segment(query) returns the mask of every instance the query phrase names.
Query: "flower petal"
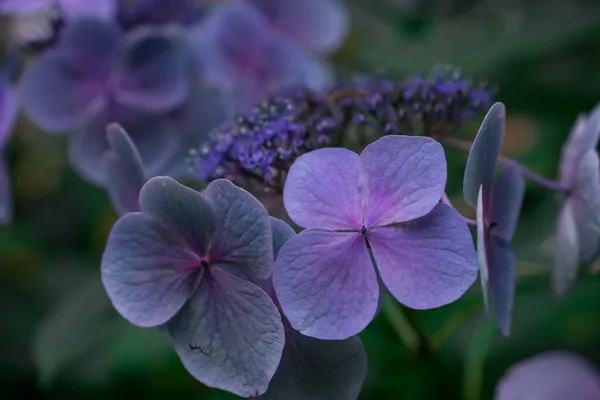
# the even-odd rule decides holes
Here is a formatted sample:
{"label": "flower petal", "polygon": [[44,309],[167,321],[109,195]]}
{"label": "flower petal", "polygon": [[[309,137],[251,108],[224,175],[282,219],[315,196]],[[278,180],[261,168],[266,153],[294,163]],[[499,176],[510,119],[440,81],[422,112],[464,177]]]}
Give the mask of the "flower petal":
{"label": "flower petal", "polygon": [[265,400],[348,400],[357,399],[360,392],[367,373],[367,356],[361,340],[356,336],[344,340],[328,341],[316,339],[302,335],[291,327],[288,322],[284,320],[284,327],[286,331],[286,341],[281,362],[270,384],[267,392],[258,399]]}
{"label": "flower petal", "polygon": [[488,260],[490,293],[495,316],[498,324],[503,334],[508,337],[510,335],[512,314],[516,281],[516,259],[510,243],[499,237],[490,234],[486,250]]}
{"label": "flower petal", "polygon": [[341,148],[324,148],[307,153],[299,157],[290,168],[284,187],[283,199],[286,210],[291,219],[301,227],[346,230],[360,230],[362,223],[362,217],[360,207],[359,186],[360,160],[357,154],[349,150]]}
{"label": "flower petal", "polygon": [[488,248],[487,250],[489,239],[489,230],[486,224],[486,206],[484,203],[484,197],[488,197],[483,195],[483,186],[481,185],[478,195],[476,212],[477,230],[477,251],[479,270],[480,280],[484,305],[484,317],[487,323],[489,316],[490,305],[489,282]]}
{"label": "flower petal", "polygon": [[[490,220],[494,225],[491,229],[491,234],[499,237],[510,243],[516,229],[525,191],[525,182],[520,167],[516,164],[512,163],[504,167],[503,171],[495,182],[492,190],[490,202]],[[597,183],[600,189],[600,176]]]}
{"label": "flower petal", "polygon": [[264,292],[254,284],[235,277],[217,268],[213,268],[186,306],[169,322],[168,327],[176,350],[183,364],[190,374],[206,385],[228,391],[243,397],[253,397],[264,393],[280,362],[285,340],[283,327],[280,314],[274,304]]}
{"label": "flower petal", "polygon": [[211,241],[210,259],[220,264],[226,264],[250,279],[266,279],[271,275],[273,268],[273,241],[271,231],[271,220],[264,206],[248,192],[225,179],[217,179],[209,184],[204,195],[214,211],[216,218],[216,225],[214,234]]}
{"label": "flower petal", "polygon": [[504,375],[496,387],[494,400],[531,400],[535,399],[554,400],[574,399],[591,400],[600,398],[600,375],[595,367],[584,358],[576,354],[564,351],[553,351],[540,354],[522,361],[512,366]]}
{"label": "flower petal", "polygon": [[13,200],[12,195],[11,182],[9,172],[5,162],[1,154],[0,155],[0,224],[7,224],[12,221],[13,211]]}
{"label": "flower petal", "polygon": [[17,118],[18,112],[18,105],[17,98],[14,87],[11,84],[8,77],[0,77],[0,149],[3,147],[11,134]]}
{"label": "flower petal", "polygon": [[83,75],[71,68],[63,58],[55,53],[48,52],[35,59],[26,71],[20,82],[20,99],[24,110],[28,117],[38,126],[51,133],[68,131],[82,125],[90,118],[101,110],[105,103],[103,87],[95,82],[88,76]]}
{"label": "flower petal", "polygon": [[367,189],[363,207],[364,218],[366,226],[373,227],[408,221],[421,217],[428,213],[439,203],[445,188],[447,171],[443,147],[432,138],[391,135],[383,137],[365,148],[360,156],[362,169],[365,173]]}
{"label": "flower petal", "polygon": [[206,256],[210,240],[214,239],[216,223],[215,216],[208,202],[196,191],[181,184],[169,177],[153,177],[142,188],[139,195],[140,206],[143,213],[151,215],[181,235],[187,243],[189,248],[199,257]]}
{"label": "flower petal", "polygon": [[150,111],[159,112],[172,109],[182,103],[188,94],[187,72],[191,51],[180,31],[172,27],[157,27],[151,28],[147,27],[136,31],[128,37],[120,61],[119,68],[117,73],[118,79],[116,94],[118,101],[126,105]]}
{"label": "flower petal", "polygon": [[190,248],[184,237],[171,227],[154,218],[138,213],[130,213],[121,218],[114,226],[110,234],[102,259],[102,280],[106,290],[114,306],[121,315],[134,325],[148,327],[160,325],[172,318],[180,309],[186,301],[192,290],[195,283],[204,270],[199,268],[200,262],[198,257]]}
{"label": "flower petal", "polygon": [[113,205],[118,213],[122,215],[128,212],[140,211],[138,198],[140,190],[146,181],[142,161],[137,149],[123,128],[117,124],[109,124],[107,128],[107,134],[111,149],[106,156],[107,187],[109,196]]}
{"label": "flower petal", "polygon": [[505,108],[504,104],[498,102],[492,106],[485,117],[471,148],[465,169],[463,185],[463,192],[466,202],[470,205],[475,208],[477,203],[477,198],[480,186],[483,184],[484,194],[490,193],[493,180],[493,175],[497,160],[500,153],[505,131]]}
{"label": "flower petal", "polygon": [[600,103],[587,115],[580,115],[572,128],[568,138],[564,146],[563,145],[560,167],[560,181],[566,186],[570,188],[576,185],[580,162],[589,150],[596,148],[600,137]]}
{"label": "flower petal", "polygon": [[382,280],[390,292],[400,303],[415,309],[430,309],[451,303],[463,295],[477,277],[477,257],[469,230],[463,219],[453,208],[440,203],[426,216],[406,224],[377,228],[369,233],[368,240],[373,252]]}
{"label": "flower petal", "polygon": [[573,210],[574,206],[573,202],[568,198],[563,206],[558,218],[557,225],[554,261],[552,280],[554,290],[557,295],[562,297],[567,293],[571,286],[577,275],[579,264],[579,243],[577,229]]}
{"label": "flower petal", "polygon": [[20,15],[30,13],[35,11],[40,8],[47,6],[50,0],[0,0],[0,13],[5,14],[9,14]]}
{"label": "flower petal", "polygon": [[578,234],[580,262],[590,262],[596,254],[600,243],[600,163],[598,158],[598,154],[594,149],[586,153],[581,159],[578,168],[578,173],[576,179],[575,188],[570,195],[572,199],[574,216]]}
{"label": "flower petal", "polygon": [[95,0],[93,3],[88,0],[58,0],[62,11],[66,17],[70,18],[91,17],[109,21],[115,18],[117,10],[117,0]]}
{"label": "flower petal", "polygon": [[179,138],[165,118],[157,115],[130,109],[114,104],[108,107],[87,125],[76,132],[69,142],[69,155],[74,168],[84,177],[94,183],[106,183],[106,174],[103,159],[105,153],[109,148],[106,137],[106,126],[110,123],[116,122],[123,126],[138,149],[148,176],[165,175],[170,173],[175,159],[179,154]]}
{"label": "flower petal", "polygon": [[271,223],[271,227],[273,240],[273,244],[274,258],[276,259],[279,252],[284,243],[292,237],[296,235],[296,232],[285,222],[281,220],[274,217],[270,217]]}
{"label": "flower petal", "polygon": [[362,331],[374,317],[379,297],[379,284],[364,239],[359,233],[340,233],[329,231],[310,229],[289,239],[283,246],[276,261],[273,276],[273,284],[282,309],[293,328],[305,335],[321,339],[345,339]]}
{"label": "flower petal", "polygon": [[280,31],[286,34],[293,40],[309,50],[321,53],[331,53],[341,46],[349,31],[349,14],[338,0],[306,0],[302,1],[288,0],[253,0],[252,2],[268,16],[273,26]]}

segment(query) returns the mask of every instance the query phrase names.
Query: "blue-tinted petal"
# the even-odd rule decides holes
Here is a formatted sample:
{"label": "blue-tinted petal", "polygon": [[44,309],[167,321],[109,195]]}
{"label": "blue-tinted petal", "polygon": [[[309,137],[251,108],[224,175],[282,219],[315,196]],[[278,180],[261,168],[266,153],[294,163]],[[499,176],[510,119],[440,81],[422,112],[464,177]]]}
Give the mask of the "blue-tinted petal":
{"label": "blue-tinted petal", "polygon": [[460,298],[477,278],[477,257],[470,232],[462,217],[450,206],[440,203],[428,214],[407,224],[392,225],[373,229],[366,235],[383,282],[390,292],[400,303],[415,309],[429,309],[448,304]]}
{"label": "blue-tinted petal", "polygon": [[291,327],[288,322],[284,320],[284,326],[286,330],[286,341],[281,362],[270,384],[267,392],[259,398],[263,400],[353,400],[357,399],[362,387],[367,371],[367,356],[360,339],[355,336],[344,340],[328,341],[316,339],[302,335]]}
{"label": "blue-tinted petal", "polygon": [[540,354],[522,361],[512,366],[505,374],[496,387],[494,400],[561,400],[570,399],[591,400],[600,399],[600,375],[597,369],[584,358],[576,354],[564,351],[553,351]]}
{"label": "blue-tinted petal", "polygon": [[340,233],[332,231],[309,229],[288,240],[280,250],[273,273],[273,284],[283,312],[292,326],[302,334],[321,339],[345,339],[362,331],[374,317],[377,307],[379,295],[379,284],[363,237],[358,233]]}
{"label": "blue-tinted petal", "polygon": [[[525,182],[520,167],[516,164],[512,163],[504,167],[503,171],[494,184],[491,195],[489,208],[490,212],[489,219],[494,225],[491,229],[491,234],[502,238],[509,243],[512,239],[516,229],[525,191]],[[600,189],[600,177],[599,177],[598,185]]]}
{"label": "blue-tinted petal", "polygon": [[11,222],[13,213],[13,202],[11,184],[9,172],[7,168],[6,164],[1,154],[0,155],[0,224],[6,224]]}
{"label": "blue-tinted petal", "polygon": [[293,40],[307,49],[321,53],[328,53],[336,50],[341,46],[349,31],[349,14],[338,0],[251,0],[255,5],[268,16],[272,26],[289,36]]}
{"label": "blue-tinted petal", "polygon": [[512,315],[516,278],[516,259],[510,243],[499,237],[490,234],[486,249],[488,261],[489,273],[489,283],[491,299],[495,316],[502,333],[506,336],[510,336]]}
{"label": "blue-tinted petal", "polygon": [[271,231],[271,220],[264,206],[248,192],[236,186],[228,180],[219,179],[209,183],[204,196],[214,211],[216,218],[216,225],[215,232],[211,241],[210,255],[211,261],[226,265],[246,277],[259,280],[268,278],[271,274],[273,269],[273,241]]}
{"label": "blue-tinted petal", "polygon": [[139,211],[140,209],[138,198],[139,193],[146,180],[142,162],[137,149],[123,128],[117,124],[110,124],[107,128],[108,141],[112,151],[107,152],[106,159],[107,189],[113,205],[118,213],[122,215],[128,212]]}
{"label": "blue-tinted petal", "polygon": [[0,149],[4,146],[14,127],[17,118],[18,110],[18,105],[16,93],[14,88],[8,79],[9,77],[0,76]]}
{"label": "blue-tinted petal", "polygon": [[290,226],[290,225],[283,221],[274,217],[270,217],[271,221],[271,227],[273,240],[273,244],[274,258],[276,258],[280,250],[284,243],[296,234],[294,230]]}
{"label": "blue-tinted petal", "polygon": [[105,98],[106,88],[103,82],[95,81],[92,77],[74,70],[64,58],[56,53],[48,52],[35,59],[25,73],[21,80],[20,87],[20,99],[24,110],[27,115],[36,125],[49,132],[64,132],[81,126],[105,106]]}
{"label": "blue-tinted petal", "polygon": [[102,281],[114,306],[121,315],[133,324],[146,327],[161,325],[171,319],[180,309],[188,298],[196,282],[204,271],[201,267],[197,254],[190,248],[184,237],[171,227],[164,224],[156,218],[138,213],[130,213],[121,218],[114,226],[109,236],[102,260]]}
{"label": "blue-tinted petal", "polygon": [[600,165],[597,152],[594,149],[586,153],[580,161],[574,189],[570,196],[572,200],[574,216],[577,229],[579,246],[579,256],[581,262],[587,262],[591,261],[597,252],[600,241]]}
{"label": "blue-tinted petal", "polygon": [[153,177],[142,188],[139,195],[140,206],[143,213],[153,216],[164,225],[168,226],[187,243],[187,247],[193,251],[198,259],[207,255],[210,240],[214,237],[216,223],[213,211],[208,203],[199,192],[187,187],[168,177]]}
{"label": "blue-tinted petal", "polygon": [[501,103],[495,103],[490,109],[485,117],[471,148],[465,170],[463,185],[463,192],[466,202],[470,205],[475,208],[477,204],[477,198],[480,186],[483,185],[484,195],[488,195],[491,189],[496,162],[501,150],[505,129],[505,106]]}
{"label": "blue-tinted petal", "polygon": [[563,205],[557,223],[556,240],[554,252],[554,263],[552,277],[552,282],[555,293],[559,296],[564,296],[570,288],[577,275],[579,264],[579,243],[576,223],[574,213],[574,204],[569,198]]}
{"label": "blue-tinted petal", "polygon": [[264,393],[280,362],[285,340],[284,330],[278,310],[267,294],[255,285],[227,273],[218,268],[214,268],[206,274],[203,281],[186,306],[169,322],[168,327],[176,350],[183,364],[190,374],[206,385],[228,391],[243,397],[254,397]]}
{"label": "blue-tinted petal", "polygon": [[188,77],[187,72],[191,55],[191,50],[183,35],[179,30],[172,27],[165,28],[161,27],[150,28],[146,27],[137,30],[128,37],[123,53],[120,58],[116,95],[118,100],[123,104],[151,111],[164,111],[174,108],[183,102],[188,94]]}
{"label": "blue-tinted petal", "polygon": [[118,0],[94,0],[93,2],[89,0],[57,0],[64,15],[69,18],[91,17],[104,20],[112,20],[115,18],[118,4]]}
{"label": "blue-tinted petal", "polygon": [[588,151],[597,147],[598,142],[600,135],[600,103],[591,111],[589,115],[580,115],[572,128],[568,138],[562,150],[560,169],[560,179],[562,184],[569,188],[576,184],[579,167],[580,162]]}
{"label": "blue-tinted petal", "polygon": [[484,197],[487,198],[483,193],[483,186],[480,186],[477,199],[476,215],[477,227],[477,252],[480,280],[484,305],[484,317],[487,323],[489,315],[490,304],[489,283],[489,269],[487,253],[487,247],[489,240],[489,233],[488,226],[485,219],[487,215],[486,210],[486,205],[484,202]]}
{"label": "blue-tinted petal", "polygon": [[90,123],[75,133],[69,142],[69,155],[74,168],[87,179],[94,183],[102,184],[106,182],[106,172],[103,162],[103,157],[109,146],[106,137],[106,125],[113,122],[119,123],[128,133],[138,150],[143,162],[147,176],[168,175],[171,171],[174,159],[179,153],[179,138],[165,118],[157,115],[131,109],[117,105],[111,104]]}

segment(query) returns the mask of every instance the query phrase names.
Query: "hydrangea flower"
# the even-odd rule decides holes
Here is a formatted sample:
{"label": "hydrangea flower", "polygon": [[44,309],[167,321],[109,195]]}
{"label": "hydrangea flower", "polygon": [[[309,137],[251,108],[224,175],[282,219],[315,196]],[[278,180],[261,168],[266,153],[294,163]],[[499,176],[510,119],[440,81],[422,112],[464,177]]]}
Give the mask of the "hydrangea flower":
{"label": "hydrangea flower", "polygon": [[[266,393],[258,398],[265,400],[327,400],[331,399],[342,400],[355,400],[358,396],[367,373],[367,358],[365,350],[360,339],[356,336],[343,340],[330,341],[315,339],[301,334],[292,328],[287,320],[282,315],[284,328],[286,333],[286,340],[281,361]],[[285,242],[296,235],[294,231],[287,223],[271,216],[274,255],[276,259],[279,251]],[[261,286],[271,297],[274,302],[278,305],[278,300],[272,287],[271,280],[262,281]]]}
{"label": "hydrangea flower", "polygon": [[490,293],[496,318],[502,333],[506,336],[510,335],[511,320],[516,280],[516,262],[514,253],[510,244],[515,232],[524,196],[525,182],[519,166],[513,163],[505,166],[499,178],[494,183],[494,171],[502,145],[505,129],[505,106],[501,103],[495,103],[487,113],[471,148],[465,171],[463,187],[465,201],[477,210],[477,248],[479,260],[480,276],[484,301],[484,312],[487,319],[489,311],[489,301]]}
{"label": "hydrangea flower", "polygon": [[22,78],[21,92],[24,109],[29,117],[42,128],[50,132],[79,131],[71,146],[71,157],[75,166],[85,177],[94,182],[105,181],[104,171],[101,167],[101,156],[108,147],[105,138],[105,125],[110,122],[118,122],[125,126],[138,148],[146,166],[152,170],[161,171],[177,148],[177,137],[155,116],[148,113],[173,109],[186,98],[188,89],[186,72],[190,54],[182,38],[176,31],[165,28],[149,28],[136,31],[124,37],[115,25],[96,20],[82,19],[69,24],[63,33],[57,47],[48,51],[35,60]]}
{"label": "hydrangea flower", "polygon": [[115,210],[121,215],[131,212],[140,211],[139,200],[139,192],[147,180],[142,161],[137,149],[125,130],[119,124],[111,123],[106,128],[108,142],[110,145],[110,150],[105,153],[104,160],[106,164],[107,184],[108,193]]}
{"label": "hydrangea flower", "polygon": [[271,274],[273,266],[273,249],[270,218],[262,205],[248,193],[226,180],[216,180],[209,185],[204,196],[166,177],[154,177],[146,183],[140,193],[140,212],[126,214],[113,226],[102,260],[102,280],[109,296],[118,312],[132,324],[143,327],[154,327],[165,323],[179,357],[190,374],[208,386],[223,389],[244,397],[257,396],[264,393],[280,361],[284,344],[284,330],[278,309],[266,293],[250,281],[266,280]]}
{"label": "hydrangea flower", "polygon": [[[360,155],[343,148],[318,149],[303,155],[292,165],[284,189],[284,205],[291,219],[306,230],[286,242],[279,253],[273,275],[273,284],[283,311],[292,326],[302,334],[323,339],[344,339],[362,331],[373,318],[377,309],[380,291],[377,272],[387,288],[398,301],[411,308],[424,309],[439,307],[458,299],[475,280],[477,273],[477,257],[469,230],[462,217],[452,208],[440,202],[446,182],[446,162],[442,146],[431,138],[399,136],[384,137],[366,147]],[[368,254],[372,250],[374,263]]]}
{"label": "hydrangea flower", "polygon": [[[15,64],[20,63],[20,60],[9,59],[2,67],[0,71],[0,152],[3,150],[11,134],[17,118],[18,112],[18,103],[15,88],[12,81]],[[10,177],[7,167],[2,155],[0,153],[0,224],[4,224],[10,222],[12,218],[12,195]]]}
{"label": "hydrangea flower", "polygon": [[329,70],[320,60],[304,50],[288,38],[271,29],[265,16],[257,9],[247,2],[240,0],[218,2],[209,12],[207,16],[192,32],[192,38],[198,55],[208,81],[222,88],[230,94],[230,101],[235,111],[245,111],[252,106],[280,89],[298,86],[320,91],[328,87],[330,80]]}
{"label": "hydrangea flower", "polygon": [[0,13],[18,15],[31,13],[43,8],[54,7],[58,7],[63,15],[68,18],[89,17],[110,20],[114,18],[116,14],[118,4],[118,0],[96,0],[92,1],[88,0],[0,0]]}
{"label": "hydrangea flower", "polygon": [[562,400],[566,399],[595,400],[600,398],[600,374],[596,368],[581,356],[567,351],[552,351],[537,355],[513,365],[505,374],[496,387],[494,400]]}
{"label": "hydrangea flower", "polygon": [[591,261],[597,252],[600,240],[600,169],[598,154],[596,150],[600,133],[600,106],[596,106],[589,116],[581,115],[576,122],[562,151],[559,176],[559,182],[565,193],[557,223],[553,284],[555,292],[562,297],[570,288],[577,275],[579,263]]}
{"label": "hydrangea flower", "polygon": [[267,16],[272,27],[283,33],[307,49],[319,53],[331,53],[335,51],[342,45],[348,34],[350,26],[348,13],[339,0],[306,0],[302,1],[288,0],[249,0]]}

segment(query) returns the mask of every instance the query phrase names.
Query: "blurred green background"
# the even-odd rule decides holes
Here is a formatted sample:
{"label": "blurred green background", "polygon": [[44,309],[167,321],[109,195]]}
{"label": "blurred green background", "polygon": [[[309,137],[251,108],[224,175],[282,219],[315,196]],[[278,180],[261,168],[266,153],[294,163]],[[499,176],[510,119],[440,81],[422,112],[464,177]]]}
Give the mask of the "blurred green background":
{"label": "blurred green background", "polygon": [[[112,310],[99,281],[99,262],[107,234],[116,218],[104,192],[85,183],[68,167],[64,138],[45,135],[22,119],[6,153],[12,173],[16,203],[15,223],[0,230],[0,396],[4,399],[39,398],[49,399],[166,398],[222,400],[235,397],[203,386],[186,373],[169,344],[167,336],[157,330],[134,328]],[[499,87],[497,99],[507,104],[508,120],[504,152],[551,179],[555,177],[560,148],[577,114],[593,107],[600,99],[600,4],[596,1],[520,1],[346,0],[353,18],[353,30],[346,46],[333,60],[341,73],[380,71],[399,76],[428,72],[435,63],[450,63],[461,68],[465,76],[488,80]],[[571,294],[560,302],[552,296],[548,273],[552,258],[556,200],[555,195],[529,185],[515,244],[520,263],[512,336],[505,340],[494,325],[483,325],[481,296],[478,282],[459,302],[436,310],[411,312],[405,315],[421,327],[432,353],[417,352],[398,319],[397,308],[392,302],[361,335],[369,357],[369,371],[360,399],[492,399],[495,383],[512,363],[547,349],[568,349],[581,353],[600,367],[600,263],[582,266],[580,277]],[[461,199],[461,183],[466,154],[449,148],[449,192],[454,203],[466,215],[473,216]],[[478,116],[458,134],[472,139],[483,116]]]}

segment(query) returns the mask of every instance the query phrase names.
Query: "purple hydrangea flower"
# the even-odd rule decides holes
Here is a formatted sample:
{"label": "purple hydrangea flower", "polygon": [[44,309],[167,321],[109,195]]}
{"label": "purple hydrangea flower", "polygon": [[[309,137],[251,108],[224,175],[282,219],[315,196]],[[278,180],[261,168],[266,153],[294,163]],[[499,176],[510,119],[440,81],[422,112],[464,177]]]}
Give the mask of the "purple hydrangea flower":
{"label": "purple hydrangea flower", "polygon": [[564,296],[570,288],[577,275],[579,264],[585,262],[590,262],[596,254],[600,243],[600,175],[600,164],[596,149],[600,135],[600,106],[596,106],[589,116],[581,115],[576,122],[562,151],[559,175],[559,182],[565,193],[557,223],[553,284],[555,292],[560,296]]}
{"label": "purple hydrangea flower", "polygon": [[319,91],[328,87],[330,80],[330,73],[327,67],[318,59],[284,36],[271,29],[265,16],[257,9],[247,2],[240,0],[232,0],[216,4],[203,21],[194,30],[192,35],[196,50],[208,81],[224,89],[230,96],[230,100],[236,111],[244,111],[275,92],[283,88],[299,86]]}
{"label": "purple hydrangea flower", "polygon": [[[273,282],[282,309],[293,327],[303,334],[322,339],[344,339],[361,331],[373,318],[377,309],[380,291],[376,269],[387,288],[399,302],[416,309],[435,308],[457,300],[469,287],[477,276],[477,258],[470,233],[462,217],[452,208],[440,202],[446,182],[446,163],[442,145],[430,138],[392,135],[384,137],[366,147],[360,156],[350,150],[339,148],[318,149],[302,156],[291,166],[283,194],[285,207],[291,219],[299,226],[309,228],[285,243],[276,261]],[[371,260],[368,249],[372,250],[375,266]]]}
{"label": "purple hydrangea flower", "polygon": [[226,180],[217,180],[208,185],[205,197],[167,177],[154,177],[146,183],[140,193],[140,212],[126,214],[113,226],[102,260],[102,280],[113,304],[123,317],[136,326],[151,327],[166,324],[176,350],[185,367],[194,377],[208,386],[223,389],[244,397],[257,396],[264,393],[280,361],[284,344],[284,330],[278,309],[265,292],[250,281],[259,281],[269,278],[273,267],[273,249],[270,218],[262,205],[248,193]]}
{"label": "purple hydrangea flower", "polygon": [[463,189],[466,202],[477,210],[477,247],[479,259],[480,276],[484,301],[484,312],[487,319],[489,311],[490,293],[496,318],[502,333],[506,336],[510,335],[510,330],[516,280],[516,262],[514,253],[510,244],[515,232],[524,196],[525,183],[519,166],[513,163],[505,166],[499,178],[494,182],[494,171],[501,148],[505,130],[505,106],[501,103],[495,103],[484,119],[470,151],[465,171]]}
{"label": "purple hydrangea flower", "polygon": [[9,14],[18,14],[16,15],[31,13],[43,8],[58,6],[63,16],[69,18],[90,17],[108,20],[114,19],[116,13],[118,4],[118,0],[96,0],[92,1],[88,0],[0,0],[0,13]]}
{"label": "purple hydrangea flower", "polygon": [[[265,400],[326,400],[330,399],[343,400],[352,400],[358,397],[367,372],[367,358],[365,350],[360,339],[356,336],[343,340],[332,341],[315,339],[301,334],[292,328],[283,315],[283,324],[286,334],[286,340],[281,361],[266,393],[258,398]],[[279,251],[285,242],[296,235],[294,230],[286,223],[271,216],[274,255],[276,259]],[[270,279],[261,282],[261,286],[271,297],[275,304],[279,304]]]}
{"label": "purple hydrangea flower", "polygon": [[290,0],[249,0],[267,16],[272,27],[283,33],[307,49],[319,53],[331,53],[335,51],[342,45],[348,34],[350,26],[349,14],[339,0],[306,0],[302,1]]}
{"label": "purple hydrangea flower", "polygon": [[137,149],[125,130],[119,124],[111,123],[106,128],[108,142],[110,145],[110,150],[105,153],[104,160],[106,164],[107,184],[108,193],[115,210],[121,215],[131,212],[140,211],[139,198],[139,192],[147,180],[142,161]]}
{"label": "purple hydrangea flower", "polygon": [[186,73],[190,55],[184,41],[177,31],[165,28],[150,28],[137,30],[126,37],[113,25],[95,20],[81,19],[67,26],[57,47],[45,53],[33,62],[22,79],[21,90],[23,106],[29,117],[42,128],[50,132],[78,131],[71,145],[71,157],[75,166],[85,177],[94,182],[103,182],[105,178],[101,157],[108,147],[105,137],[105,125],[110,122],[119,122],[127,129],[139,150],[145,164],[151,170],[160,172],[178,147],[177,138],[159,118],[149,113],[170,110],[185,100],[188,90]]}
{"label": "purple hydrangea flower", "polygon": [[589,400],[600,399],[600,374],[596,368],[581,356],[567,351],[552,351],[537,355],[513,365],[505,374],[496,387],[494,400],[562,400],[566,399]]}
{"label": "purple hydrangea flower", "polygon": [[[12,74],[14,67],[14,60],[9,59],[7,63],[0,71],[0,152],[3,150],[13,130],[18,114],[18,103],[15,88],[12,81]],[[12,193],[9,172],[1,152],[0,154],[0,224],[4,224],[10,222],[12,218]]]}

